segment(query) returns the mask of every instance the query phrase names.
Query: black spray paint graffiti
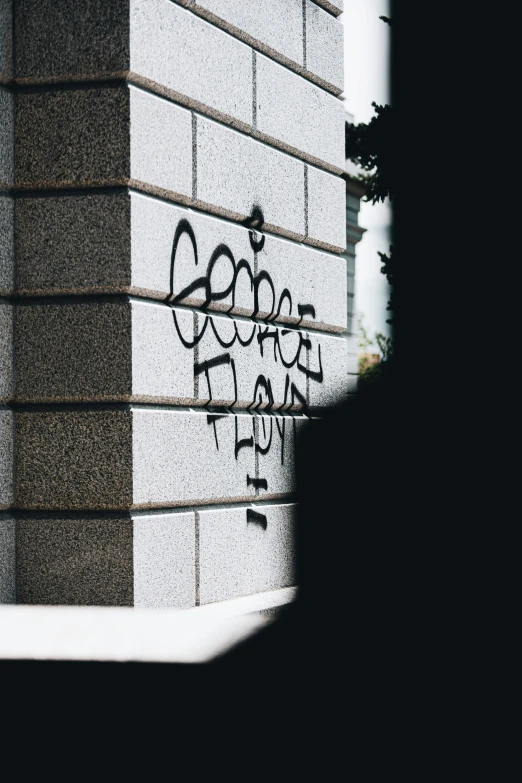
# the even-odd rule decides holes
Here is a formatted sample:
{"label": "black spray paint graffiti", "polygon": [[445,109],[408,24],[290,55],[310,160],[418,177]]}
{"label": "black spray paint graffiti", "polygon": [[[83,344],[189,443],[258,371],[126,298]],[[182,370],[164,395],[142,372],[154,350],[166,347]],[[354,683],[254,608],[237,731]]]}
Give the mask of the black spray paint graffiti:
{"label": "black spray paint graffiti", "polygon": [[[231,305],[226,312],[232,311],[236,304],[236,291],[240,276],[246,276],[253,298],[252,327],[246,338],[235,319],[232,339],[225,339],[219,332],[214,319],[207,315],[196,335],[189,338],[183,335],[175,310],[171,310],[180,342],[188,349],[195,349],[201,342],[207,330],[211,330],[223,352],[202,362],[194,361],[194,377],[204,376],[208,387],[210,405],[212,400],[212,372],[219,367],[229,367],[234,389],[233,407],[238,400],[238,380],[235,361],[229,350],[236,344],[246,348],[256,341],[262,358],[272,341],[274,360],[286,369],[283,407],[299,405],[303,411],[307,411],[306,387],[309,382],[324,383],[320,344],[318,348],[318,370],[310,370],[309,356],[313,346],[305,334],[295,329],[270,328],[270,323],[283,315],[292,317],[294,304],[290,290],[285,287],[278,297],[271,277],[266,270],[257,272],[245,258],[236,260],[230,248],[220,243],[213,251],[204,272],[176,294],[174,279],[179,242],[184,236],[191,242],[195,269],[203,271],[199,263],[197,239],[188,219],[181,219],[177,225],[173,240],[170,271],[170,292],[164,302],[174,307],[198,292],[203,302],[197,309],[204,311],[212,304],[231,297]],[[241,449],[254,449],[256,456],[268,454],[272,446],[274,421],[281,441],[281,463],[284,464],[286,417],[270,416],[275,403],[272,380],[264,374],[257,374],[248,410],[255,411],[262,407],[268,416],[260,417],[258,437],[239,438],[237,417],[235,417],[235,437],[234,452],[236,460]],[[249,241],[255,257],[264,247],[265,237],[261,231],[264,220],[261,209],[255,206],[244,225],[249,228]],[[229,284],[216,291],[212,284],[216,265],[224,261],[230,266]],[[296,308],[299,317],[296,326],[307,316],[315,317],[315,307],[309,303],[297,303]],[[247,486],[253,486],[257,494],[260,489],[268,490],[267,479],[246,475]],[[227,415],[208,413],[206,422],[213,427],[216,447],[219,451],[217,423]],[[263,285],[271,294],[271,306],[261,310],[259,302],[260,289]],[[294,367],[305,383],[305,390],[299,389],[289,372]],[[269,311],[268,317],[261,317],[260,313]],[[295,419],[292,420],[295,439]],[[291,336],[290,344],[284,339]]]}

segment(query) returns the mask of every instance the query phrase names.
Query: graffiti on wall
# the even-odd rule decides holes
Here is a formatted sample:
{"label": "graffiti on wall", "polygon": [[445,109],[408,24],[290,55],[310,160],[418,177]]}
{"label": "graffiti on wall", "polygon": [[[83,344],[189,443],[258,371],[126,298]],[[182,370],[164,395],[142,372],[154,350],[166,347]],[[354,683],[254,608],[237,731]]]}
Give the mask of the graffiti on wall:
{"label": "graffiti on wall", "polygon": [[[173,239],[170,270],[170,292],[164,301],[171,306],[174,323],[179,340],[186,349],[194,351],[194,378],[205,378],[208,392],[208,406],[212,405],[213,372],[225,368],[230,375],[233,391],[233,399],[228,407],[233,408],[238,401],[238,371],[232,349],[256,348],[261,365],[268,351],[272,352],[273,362],[284,370],[278,373],[278,384],[283,378],[284,390],[274,394],[275,379],[266,372],[254,373],[247,411],[268,414],[252,418],[252,434],[241,438],[238,416],[235,416],[235,432],[234,453],[236,460],[243,449],[254,449],[256,457],[256,476],[246,475],[246,484],[257,492],[269,489],[267,479],[258,475],[259,456],[267,455],[278,441],[281,464],[285,461],[285,439],[287,424],[292,427],[295,441],[295,418],[272,415],[276,406],[282,410],[308,412],[308,389],[310,383],[323,384],[324,378],[320,344],[314,346],[306,333],[298,329],[300,322],[307,316],[315,317],[315,306],[309,302],[295,302],[288,287],[278,292],[267,270],[257,271],[257,254],[264,248],[263,213],[255,206],[246,224],[254,257],[254,264],[243,258],[236,259],[230,247],[225,244],[217,244],[206,264],[199,258],[197,238],[191,223],[185,217],[178,222]],[[248,319],[232,319],[226,335],[220,332],[219,321],[204,312],[214,304],[228,299],[230,305],[225,312],[235,310],[236,292],[239,284],[249,287],[253,300],[253,311]],[[185,237],[192,245],[193,275],[189,283],[176,293],[175,275],[181,262],[178,257],[180,242]],[[195,296],[204,302],[196,309],[202,314],[190,336],[184,333],[174,307]],[[208,331],[212,333],[218,349],[212,357],[199,361],[198,349]],[[206,423],[214,429],[215,449],[220,450],[219,421],[229,415],[209,411]],[[296,312],[299,317],[294,328],[277,328],[272,325],[282,315],[295,317]],[[227,283],[223,285],[224,264],[228,271],[225,275]],[[261,291],[264,297],[263,310],[260,306]],[[219,264],[220,276],[215,274]],[[260,522],[252,516],[252,522]]]}

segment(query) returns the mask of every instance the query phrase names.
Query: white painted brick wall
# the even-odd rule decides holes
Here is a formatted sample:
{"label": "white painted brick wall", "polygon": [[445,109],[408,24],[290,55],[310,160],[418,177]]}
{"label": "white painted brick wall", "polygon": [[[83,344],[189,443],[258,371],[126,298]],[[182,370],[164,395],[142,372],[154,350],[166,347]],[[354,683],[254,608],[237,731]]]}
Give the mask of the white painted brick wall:
{"label": "white painted brick wall", "polygon": [[345,166],[344,149],[344,133],[345,117],[344,106],[337,98],[281,65],[258,53],[256,57],[256,128],[255,135],[271,143],[279,142],[286,151],[296,154],[303,153],[309,161],[319,165],[323,164],[331,170],[342,175]]}

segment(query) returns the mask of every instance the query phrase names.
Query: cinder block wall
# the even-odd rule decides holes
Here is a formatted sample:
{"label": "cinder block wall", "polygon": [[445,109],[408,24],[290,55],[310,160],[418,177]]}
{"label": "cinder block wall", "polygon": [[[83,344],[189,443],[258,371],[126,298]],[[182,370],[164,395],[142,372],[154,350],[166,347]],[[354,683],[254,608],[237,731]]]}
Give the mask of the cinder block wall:
{"label": "cinder block wall", "polygon": [[293,585],[294,478],[292,469],[295,438],[303,422],[354,389],[357,366],[355,339],[347,332],[346,185],[344,177],[343,38],[340,0],[59,0],[1,0],[0,264],[0,550],[1,600],[28,603],[125,605],[184,608]]}

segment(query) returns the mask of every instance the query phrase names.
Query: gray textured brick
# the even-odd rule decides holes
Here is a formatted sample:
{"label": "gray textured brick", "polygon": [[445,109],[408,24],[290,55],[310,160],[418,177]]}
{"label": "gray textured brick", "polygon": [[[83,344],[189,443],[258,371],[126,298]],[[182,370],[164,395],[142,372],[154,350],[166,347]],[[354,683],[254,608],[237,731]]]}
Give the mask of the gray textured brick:
{"label": "gray textured brick", "polygon": [[8,81],[12,75],[12,9],[13,5],[12,0],[0,0],[0,83]]}
{"label": "gray textured brick", "polygon": [[345,203],[346,193],[344,180],[331,174],[309,166],[308,171],[308,234],[306,242],[313,245],[337,252],[342,252],[346,246],[346,230]]}
{"label": "gray textured brick", "polygon": [[17,0],[15,11],[16,44],[15,49],[15,69],[18,80],[32,82],[45,81],[49,82],[73,79],[105,78],[122,75],[128,70],[129,56],[129,8],[126,0],[58,0]]}
{"label": "gray textured brick", "polygon": [[200,597],[201,605],[213,602],[293,585],[295,580],[294,527],[295,506],[290,505],[260,505],[247,508],[204,511],[199,514]]}
{"label": "gray textured brick", "polygon": [[16,132],[17,154],[16,181],[18,186],[30,188],[51,187],[79,187],[134,184],[139,187],[183,201],[189,200],[192,188],[192,144],[190,112],[134,87],[119,86],[115,87],[24,93],[17,95],[16,114]]}
{"label": "gray textured brick", "polygon": [[223,216],[238,220],[246,220],[251,214],[255,206],[263,212],[266,228],[298,240],[304,238],[304,167],[303,163],[268,146],[209,120],[198,117],[197,124],[197,199],[198,205]]}
{"label": "gray textured brick", "polygon": [[305,73],[320,82],[322,86],[338,95],[344,91],[344,25],[337,19],[310,0],[306,0],[306,66]]}
{"label": "gray textured brick", "polygon": [[10,507],[13,502],[13,442],[14,418],[12,409],[0,407],[0,509],[5,509]]}
{"label": "gray textured brick", "polygon": [[131,284],[130,245],[131,239],[130,196],[126,193],[121,194],[61,195],[31,198],[17,198],[15,203],[16,279],[16,292],[32,295],[129,292]]}
{"label": "gray textured brick", "polygon": [[258,2],[244,2],[244,0],[197,0],[191,9],[227,30],[232,34],[281,61],[299,67],[303,66],[303,43],[302,0],[263,0],[262,4]]}
{"label": "gray textured brick", "polygon": [[195,605],[195,513],[139,515],[132,517],[133,533],[134,606],[138,608],[188,608]]}
{"label": "gray textured brick", "polygon": [[13,136],[14,130],[14,101],[13,94],[6,88],[0,86],[0,188],[7,188],[11,186],[13,182],[14,170],[13,172],[14,156]]}
{"label": "gray textured brick", "polygon": [[0,296],[8,295],[12,293],[14,281],[14,201],[12,197],[7,194],[0,194]]}
{"label": "gray textured brick", "polygon": [[0,513],[0,604],[11,604],[16,602],[15,557],[15,522],[14,518],[7,514]]}
{"label": "gray textured brick", "polygon": [[94,410],[81,410],[17,411],[16,416],[16,451],[15,456],[16,476],[15,503],[19,508],[67,510],[80,509],[124,509],[132,507],[133,477],[133,460],[132,447],[133,429],[132,412],[128,410]]}
{"label": "gray textured brick", "polygon": [[14,390],[13,365],[13,313],[12,306],[9,302],[0,300],[0,403],[4,403],[8,401],[12,398]]}
{"label": "gray textured brick", "polygon": [[314,84],[258,53],[256,57],[257,88],[256,92],[257,108],[257,121],[255,134],[268,142],[282,146],[285,150],[338,173],[343,173],[345,165],[344,136],[345,117],[343,104],[338,99]]}
{"label": "gray textured brick", "polygon": [[17,602],[23,604],[133,606],[133,571],[132,556],[133,546],[132,523],[128,516],[68,518],[64,516],[39,515],[33,518],[22,518],[17,520]]}

